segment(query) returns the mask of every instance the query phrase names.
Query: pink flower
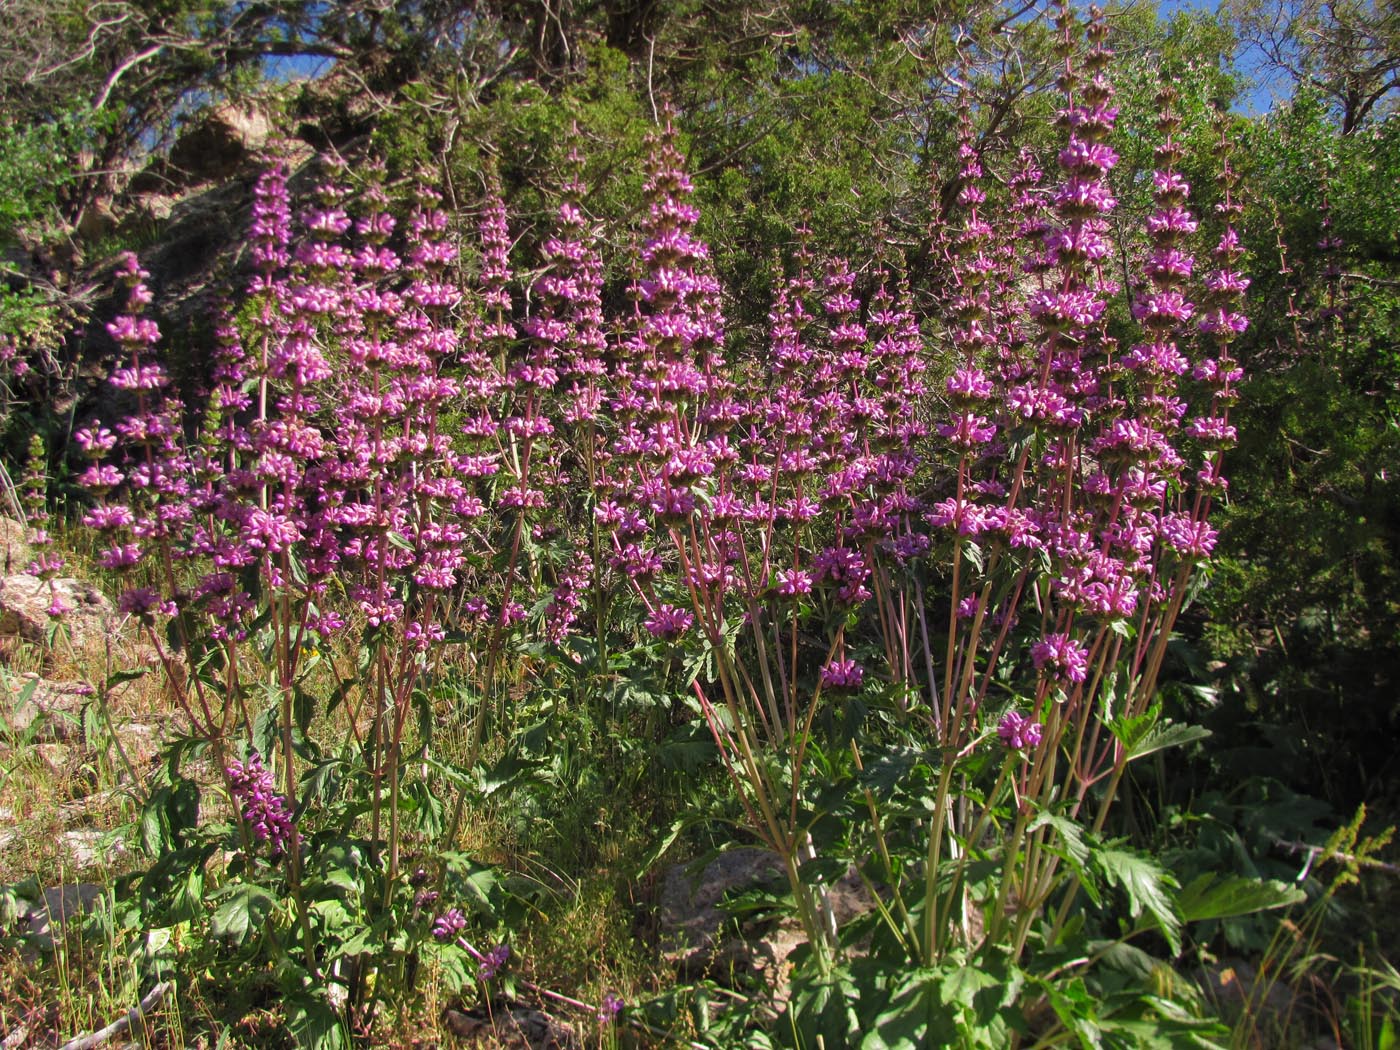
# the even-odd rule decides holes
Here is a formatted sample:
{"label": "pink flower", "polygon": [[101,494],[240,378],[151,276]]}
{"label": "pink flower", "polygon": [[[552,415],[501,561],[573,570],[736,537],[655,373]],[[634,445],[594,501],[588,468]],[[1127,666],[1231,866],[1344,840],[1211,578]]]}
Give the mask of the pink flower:
{"label": "pink flower", "polygon": [[668,604],[661,604],[652,612],[645,623],[646,629],[655,637],[669,641],[677,639],[693,625],[694,617],[692,613]]}
{"label": "pink flower", "polygon": [[820,674],[820,682],[823,687],[835,691],[853,691],[859,689],[863,680],[864,670],[854,659],[834,660],[822,668]]}
{"label": "pink flower", "polygon": [[1008,711],[1000,720],[997,731],[999,737],[1009,750],[1023,751],[1038,747],[1042,739],[1043,727],[1031,718],[1014,711]]}
{"label": "pink flower", "polygon": [[1035,668],[1042,670],[1048,669],[1054,674],[1070,682],[1079,683],[1087,678],[1087,652],[1081,643],[1063,634],[1052,634],[1047,635],[1032,646],[1032,658]]}

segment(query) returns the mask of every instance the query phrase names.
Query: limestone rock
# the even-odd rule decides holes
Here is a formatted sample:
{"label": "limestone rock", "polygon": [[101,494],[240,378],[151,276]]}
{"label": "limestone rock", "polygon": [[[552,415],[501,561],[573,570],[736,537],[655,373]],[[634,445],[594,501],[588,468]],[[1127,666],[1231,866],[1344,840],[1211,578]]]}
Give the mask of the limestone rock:
{"label": "limestone rock", "polygon": [[77,231],[80,237],[89,242],[95,242],[110,236],[118,229],[119,219],[110,200],[103,199],[95,202],[83,210],[77,221]]}
{"label": "limestone rock", "polygon": [[25,916],[24,927],[34,943],[43,950],[51,949],[66,923],[83,917],[100,907],[106,900],[107,891],[104,886],[94,883],[75,883],[47,888],[43,891],[43,902],[34,906]]}
{"label": "limestone rock", "polygon": [[23,523],[7,516],[0,516],[0,566],[6,574],[23,571],[34,556],[27,541],[28,529]]}
{"label": "limestone rock", "polygon": [[132,720],[116,723],[114,728],[117,739],[126,758],[137,771],[150,766],[158,756],[165,738],[165,727],[159,723]]}
{"label": "limestone rock", "polygon": [[113,833],[94,829],[75,829],[60,833],[58,840],[66,862],[74,871],[82,872],[109,868],[127,854],[126,846]]}
{"label": "limestone rock", "polygon": [[32,746],[31,751],[44,765],[54,777],[65,778],[70,774],[75,750],[70,745],[63,743],[41,743]]}
{"label": "limestone rock", "polygon": [[74,646],[81,649],[100,640],[106,631],[113,609],[107,598],[93,585],[70,577],[61,577],[46,581],[24,573],[0,577],[0,636],[17,636],[33,643],[44,644],[52,621],[48,611],[56,598],[66,610],[63,619]]}
{"label": "limestone rock", "polygon": [[1263,1033],[1286,1030],[1298,1011],[1299,1003],[1286,982],[1270,977],[1262,978],[1254,965],[1246,959],[1222,961],[1202,968],[1194,975],[1225,1021],[1233,1024],[1246,1017],[1254,1024],[1256,1032]]}
{"label": "limestone rock", "polygon": [[668,869],[664,877],[660,901],[660,927],[662,952],[665,957],[688,968],[697,964],[717,949],[724,927],[731,917],[719,907],[725,896],[735,892],[780,883],[783,878],[783,864],[776,854],[759,848],[742,848],[729,851],[708,862],[698,875],[693,875],[688,865],[676,865]]}
{"label": "limestone rock", "polygon": [[7,679],[9,690],[8,696],[0,688],[0,714],[14,738],[26,737],[34,742],[62,742],[75,739],[81,735],[80,712],[92,695],[92,689],[84,683],[52,681],[33,675]]}

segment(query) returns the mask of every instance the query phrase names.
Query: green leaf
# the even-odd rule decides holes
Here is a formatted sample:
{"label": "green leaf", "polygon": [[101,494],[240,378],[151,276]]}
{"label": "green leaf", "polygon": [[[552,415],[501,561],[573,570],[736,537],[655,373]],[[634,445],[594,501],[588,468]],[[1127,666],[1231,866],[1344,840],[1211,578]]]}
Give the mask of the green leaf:
{"label": "green leaf", "polygon": [[301,736],[305,737],[309,730],[312,719],[316,712],[317,703],[315,696],[298,685],[293,685],[293,716],[294,722]]}
{"label": "green leaf", "polygon": [[497,868],[480,863],[463,854],[455,852],[444,852],[440,858],[446,865],[449,875],[447,890],[464,903],[470,903],[480,915],[491,917],[499,905],[499,893],[503,881]]}
{"label": "green leaf", "polygon": [[996,976],[972,965],[965,965],[955,968],[939,982],[939,991],[942,1001],[949,1006],[966,1006],[971,1004],[978,993],[986,989],[998,986],[1000,982]]}
{"label": "green leaf", "polygon": [[308,865],[310,877],[305,890],[312,894],[320,894],[324,891],[357,897],[365,892],[362,876],[365,865],[363,852],[359,845],[348,840],[332,840],[324,842],[316,851],[314,864]]}
{"label": "green leaf", "polygon": [[1168,942],[1174,955],[1180,952],[1180,921],[1168,892],[1178,885],[1172,875],[1148,857],[1124,849],[1104,848],[1095,852],[1093,860],[1108,882],[1122,889],[1128,897],[1130,915],[1136,920],[1146,913]]}
{"label": "green leaf", "polygon": [[523,783],[538,782],[538,773],[544,765],[542,762],[525,758],[517,754],[508,754],[491,767],[478,767],[476,773],[478,790],[483,798],[517,786]]}
{"label": "green leaf", "polygon": [[[793,1034],[801,1046],[816,1046],[818,1036],[822,1037],[827,1045],[853,1045],[855,1036],[863,1027],[854,1009],[860,998],[859,989],[853,981],[849,971],[839,968],[826,975],[805,980],[794,980],[792,997],[789,1002],[789,1009],[795,1029]],[[863,1048],[903,1047],[910,1044],[902,1042],[870,1042],[873,1032],[859,1045]]]}
{"label": "green leaf", "polygon": [[1140,715],[1130,717],[1124,716],[1113,718],[1107,723],[1110,730],[1129,755],[1148,737],[1159,718],[1160,710],[1159,706],[1154,706]]}
{"label": "green leaf", "polygon": [[160,788],[143,806],[139,821],[140,840],[143,848],[150,857],[158,858],[166,846],[170,844],[170,837],[164,817],[164,807],[169,795],[169,788]]}
{"label": "green leaf", "polygon": [[1102,1045],[1098,1018],[1094,999],[1089,994],[1081,977],[1067,982],[1052,983],[1044,985],[1049,1001],[1062,1025],[1078,1038],[1079,1046],[1085,1050],[1098,1050]]}
{"label": "green leaf", "polygon": [[1188,744],[1211,736],[1211,731],[1201,726],[1196,726],[1166,722],[1152,727],[1136,744],[1128,749],[1128,760],[1131,761],[1159,751]]}
{"label": "green leaf", "polygon": [[686,830],[705,821],[706,817],[696,814],[677,818],[659,841],[655,847],[647,852],[637,870],[636,878],[640,879],[665,853]]}
{"label": "green leaf", "polygon": [[1027,832],[1033,832],[1042,827],[1050,827],[1055,832],[1056,840],[1046,845],[1049,850],[1069,863],[1078,878],[1081,887],[1096,906],[1101,900],[1097,884],[1088,868],[1092,850],[1085,838],[1083,830],[1075,821],[1047,810],[1041,810],[1027,828]]}
{"label": "green leaf", "polygon": [[1184,922],[1193,922],[1242,916],[1265,910],[1290,906],[1306,899],[1306,894],[1299,887],[1277,880],[1258,880],[1236,875],[1220,876],[1212,872],[1206,872],[1194,879],[1177,896],[1177,907]]}
{"label": "green leaf", "polygon": [[272,757],[275,752],[280,733],[278,718],[278,701],[279,695],[273,687],[269,686],[266,691],[269,704],[254,719],[252,730],[252,747],[264,760],[268,766],[273,766]]}
{"label": "green leaf", "polygon": [[171,785],[158,788],[151,795],[142,809],[139,824],[140,837],[143,847],[152,858],[159,858],[165,851],[182,848],[188,835],[198,827],[200,795],[199,786],[193,781],[179,776]]}
{"label": "green leaf", "polygon": [[419,742],[425,749],[432,739],[435,722],[431,697],[423,689],[412,689],[410,697],[410,701],[417,715]]}
{"label": "green leaf", "polygon": [[340,1050],[349,1045],[340,1018],[327,1002],[306,992],[299,992],[287,997],[285,1004],[288,1028],[302,1050]]}
{"label": "green leaf", "polygon": [[402,807],[413,819],[413,824],[418,832],[429,838],[436,838],[443,833],[446,823],[446,816],[442,801],[429,784],[421,780],[412,780],[404,785],[401,800]]}
{"label": "green leaf", "polygon": [[1138,716],[1114,718],[1109,723],[1109,728],[1125,749],[1129,762],[1161,750],[1184,745],[1211,736],[1210,731],[1200,726],[1180,725],[1161,720],[1161,705],[1155,705]]}
{"label": "green leaf", "polygon": [[239,883],[225,890],[221,895],[225,899],[211,917],[211,933],[216,937],[243,943],[251,932],[261,927],[276,903],[272,894],[261,886]]}
{"label": "green leaf", "polygon": [[[315,917],[322,939],[343,939],[346,930],[357,927],[357,919],[341,900],[334,898],[312,901],[307,910]],[[342,954],[337,951],[330,954]]]}
{"label": "green leaf", "polygon": [[964,540],[962,544],[962,553],[965,558],[980,575],[984,570],[984,556],[980,546],[975,543]]}
{"label": "green leaf", "polygon": [[120,684],[142,678],[147,674],[146,668],[118,670],[108,676],[105,687],[109,691]]}
{"label": "green leaf", "polygon": [[0,928],[11,926],[19,922],[22,917],[43,898],[43,892],[39,883],[32,877],[18,883],[0,886]]}
{"label": "green leaf", "polygon": [[1100,966],[1131,978],[1138,984],[1149,986],[1154,974],[1165,964],[1142,949],[1123,940],[1091,941],[1085,946],[1088,953],[1097,959]]}

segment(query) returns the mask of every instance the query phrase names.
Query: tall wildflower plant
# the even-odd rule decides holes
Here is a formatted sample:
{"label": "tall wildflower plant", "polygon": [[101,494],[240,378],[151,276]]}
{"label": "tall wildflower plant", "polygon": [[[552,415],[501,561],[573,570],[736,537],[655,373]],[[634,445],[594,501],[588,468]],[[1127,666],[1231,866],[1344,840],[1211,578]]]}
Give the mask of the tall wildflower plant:
{"label": "tall wildflower plant", "polygon": [[[631,364],[643,380],[619,391],[614,486],[621,499],[600,509],[614,529],[614,549],[646,607],[646,630],[669,643],[696,636],[713,663],[690,683],[754,833],[782,857],[810,946],[812,983],[791,1001],[795,1030],[827,1036],[853,1022],[834,1001],[846,939],[876,938],[862,970],[889,964],[861,1013],[957,1038],[975,1031],[1001,1046],[1017,1031],[1047,1038],[1078,1023],[1071,985],[1114,943],[1103,909],[1121,897],[1127,938],[1152,929],[1175,953],[1182,926],[1219,887],[1196,885],[1191,909],[1173,903],[1174,877],[1157,862],[1108,837],[1108,818],[1131,761],[1199,735],[1164,721],[1154,700],[1173,626],[1216,542],[1208,513],[1225,486],[1220,459],[1235,437],[1228,413],[1240,375],[1229,348],[1245,327],[1233,177],[1224,157],[1211,267],[1198,271],[1192,249],[1202,225],[1189,206],[1170,88],[1160,93],[1153,210],[1141,241],[1122,252],[1115,231],[1112,58],[1101,13],[1091,13],[1082,50],[1075,14],[1059,13],[1063,144],[1048,190],[1032,157],[1022,157],[1007,202],[991,206],[967,115],[959,153],[961,226],[944,232],[951,284],[942,325],[950,355],[932,353],[895,280],[881,277],[864,301],[848,265],[834,260],[815,275],[808,261],[776,292],[767,356],[731,390],[709,388],[714,319],[680,176],[656,176]],[[834,927],[823,845],[857,864],[878,900],[874,919],[843,934]],[[829,732],[830,714],[884,698],[897,728]],[[950,988],[971,961],[1000,988],[965,1008]],[[830,780],[845,771],[862,817],[833,805]],[[925,396],[927,364],[943,374],[941,396]],[[849,763],[826,746],[846,741]],[[850,819],[832,834],[833,811]]]}
{"label": "tall wildflower plant", "polygon": [[[221,936],[249,941],[264,926],[308,1019],[331,1009],[296,981],[341,987],[349,1022],[364,1027],[391,989],[412,988],[420,957],[493,976],[509,950],[475,950],[453,889],[490,881],[452,849],[487,742],[488,713],[507,704],[539,655],[612,669],[607,652],[620,644],[710,732],[745,828],[781,859],[809,947],[788,1010],[799,1041],[869,1030],[927,1045],[1049,1045],[1068,1031],[1140,1022],[1152,1008],[1145,989],[1096,1002],[1082,991],[1103,966],[1143,966],[1126,940],[1150,932],[1176,952],[1182,921],[1239,905],[1229,886],[1195,882],[1176,901],[1170,872],[1111,838],[1110,812],[1132,760],[1196,737],[1163,721],[1154,699],[1173,625],[1211,553],[1238,370],[1230,346],[1245,327],[1234,177],[1224,155],[1214,219],[1204,225],[1190,206],[1170,88],[1160,94],[1153,211],[1139,239],[1115,231],[1112,55],[1097,11],[1084,32],[1068,7],[1058,15],[1062,144],[1052,164],[1023,153],[1003,191],[987,178],[968,107],[961,112],[956,205],[939,236],[947,277],[937,316],[920,318],[899,275],[799,251],[773,298],[765,346],[748,358],[726,353],[722,300],[670,120],[653,141],[640,239],[621,309],[604,311],[604,269],[574,177],[568,177],[537,276],[522,295],[505,205],[493,190],[479,217],[475,274],[466,280],[438,192],[418,186],[396,199],[377,168],[327,164],[297,220],[279,167],[257,184],[250,243],[254,273],[241,314],[219,327],[207,397],[191,412],[172,395],[140,267],[128,264],[129,308],[110,328],[130,359],[112,378],[130,406],[121,423],[80,430],[105,565],[131,579],[119,602],[161,654],[189,729],[148,809],[155,865],[144,890],[180,922],[192,905],[171,877],[176,857],[203,883],[219,848],[237,847],[212,920]],[[228,825],[193,818],[181,747],[211,751],[230,803]],[[449,715],[475,719],[466,767],[445,764],[430,748],[435,721]],[[831,886],[854,870],[868,885],[873,911],[841,928]],[[1193,254],[1206,224],[1215,232],[1209,264]],[[458,793],[451,817],[439,799],[448,782]]]}
{"label": "tall wildflower plant", "polygon": [[[465,877],[472,864],[453,854],[421,862],[446,823],[429,750],[449,642],[476,640],[475,652],[491,652],[517,603],[495,570],[496,506],[514,512],[519,483],[494,488],[512,415],[501,421],[498,395],[505,378],[489,351],[502,336],[499,244],[487,237],[487,266],[476,288],[484,309],[463,323],[464,295],[440,195],[422,185],[395,202],[374,165],[364,167],[352,195],[344,166],[328,162],[296,224],[282,167],[269,169],[256,187],[250,236],[253,273],[239,324],[228,320],[217,329],[208,394],[198,412],[176,400],[157,357],[158,328],[142,314],[152,297],[134,260],[125,267],[130,309],[110,326],[130,360],[111,379],[131,404],[113,430],[94,423],[76,435],[93,462],[82,478],[95,498],[85,523],[109,537],[101,562],[131,579],[119,602],[159,654],[186,726],[148,808],[148,846],[158,857],[143,891],[151,901],[169,898],[174,862],[186,865],[187,888],[220,877],[212,861],[229,836],[238,845],[212,914],[213,931],[230,940],[261,943],[286,960],[296,1023],[335,1027],[328,990],[335,989],[350,1028],[366,1029],[383,1000],[412,986],[419,955],[457,951],[432,939],[433,903]],[[190,750],[208,750],[223,775],[234,823],[198,822],[197,787],[180,767]],[[451,432],[444,409],[466,406],[467,436]]]}

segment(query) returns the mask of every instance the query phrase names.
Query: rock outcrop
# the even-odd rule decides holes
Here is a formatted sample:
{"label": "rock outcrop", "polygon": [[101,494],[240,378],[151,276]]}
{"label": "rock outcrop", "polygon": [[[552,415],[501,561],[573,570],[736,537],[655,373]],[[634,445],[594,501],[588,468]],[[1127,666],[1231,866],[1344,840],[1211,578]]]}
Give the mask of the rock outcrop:
{"label": "rock outcrop", "polygon": [[61,610],[61,618],[73,645],[80,649],[100,642],[106,633],[113,610],[111,602],[92,584],[70,577],[60,577],[48,580],[21,573],[0,577],[0,637],[17,637],[36,644],[45,644],[55,620],[52,611]]}

